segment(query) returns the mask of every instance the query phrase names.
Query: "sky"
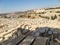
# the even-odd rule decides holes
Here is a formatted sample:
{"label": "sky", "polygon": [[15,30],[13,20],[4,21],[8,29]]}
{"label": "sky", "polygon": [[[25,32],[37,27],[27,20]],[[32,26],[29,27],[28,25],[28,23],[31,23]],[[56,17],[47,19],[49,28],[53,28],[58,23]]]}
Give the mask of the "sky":
{"label": "sky", "polygon": [[50,7],[60,6],[60,0],[0,0],[0,13],[5,13],[18,11],[23,11],[33,9],[43,8]]}

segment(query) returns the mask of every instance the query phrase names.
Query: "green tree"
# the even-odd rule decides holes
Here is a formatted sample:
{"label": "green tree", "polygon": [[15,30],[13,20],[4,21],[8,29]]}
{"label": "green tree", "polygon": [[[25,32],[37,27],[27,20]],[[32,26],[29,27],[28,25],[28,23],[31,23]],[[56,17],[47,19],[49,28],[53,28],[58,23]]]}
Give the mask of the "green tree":
{"label": "green tree", "polygon": [[56,14],[55,16],[51,16],[51,20],[53,20],[57,19],[57,18]]}

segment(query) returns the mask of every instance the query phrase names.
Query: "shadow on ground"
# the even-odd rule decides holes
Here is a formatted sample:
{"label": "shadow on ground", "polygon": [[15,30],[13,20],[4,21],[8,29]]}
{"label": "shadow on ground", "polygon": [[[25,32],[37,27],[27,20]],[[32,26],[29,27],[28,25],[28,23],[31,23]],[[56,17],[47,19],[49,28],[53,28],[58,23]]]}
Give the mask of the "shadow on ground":
{"label": "shadow on ground", "polygon": [[[53,42],[56,41],[57,42],[57,40],[56,39],[60,40],[60,29],[57,28],[51,28],[51,27],[37,27],[35,30],[35,31],[32,31],[28,29],[22,29],[22,28],[18,28],[17,31],[15,33],[13,33],[12,37],[9,37],[8,40],[2,41],[0,42],[1,45],[5,45],[8,44],[9,42],[14,42],[14,39],[16,43],[17,41],[19,41],[18,43],[21,42],[23,40],[19,41],[19,39],[18,39],[20,36],[24,35],[25,37],[23,38],[24,39],[25,37],[27,37],[27,36],[33,36],[35,39],[36,37],[46,37],[49,38],[49,41],[53,41]],[[10,44],[10,45],[13,45],[13,44]],[[16,40],[15,40],[16,39]],[[13,40],[13,41],[12,40]]]}

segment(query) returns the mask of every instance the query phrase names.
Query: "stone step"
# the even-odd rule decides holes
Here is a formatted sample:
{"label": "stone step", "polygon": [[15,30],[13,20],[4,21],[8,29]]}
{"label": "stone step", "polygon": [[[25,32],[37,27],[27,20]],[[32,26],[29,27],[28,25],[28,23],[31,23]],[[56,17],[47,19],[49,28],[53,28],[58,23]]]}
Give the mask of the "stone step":
{"label": "stone step", "polygon": [[34,37],[32,36],[28,36],[18,45],[31,45],[34,40]]}
{"label": "stone step", "polygon": [[49,42],[47,37],[37,37],[33,44],[34,45],[48,45]]}
{"label": "stone step", "polygon": [[52,41],[51,40],[50,45],[60,45],[58,42],[54,42]]}
{"label": "stone step", "polygon": [[2,45],[15,45],[22,41],[26,36],[24,35],[22,35],[18,37],[11,40],[7,40],[3,42],[2,41]]}

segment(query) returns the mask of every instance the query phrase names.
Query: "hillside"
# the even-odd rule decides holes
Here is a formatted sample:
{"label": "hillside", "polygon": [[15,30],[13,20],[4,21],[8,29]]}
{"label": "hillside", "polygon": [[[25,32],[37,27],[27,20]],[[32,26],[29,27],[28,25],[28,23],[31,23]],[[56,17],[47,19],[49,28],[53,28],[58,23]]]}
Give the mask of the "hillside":
{"label": "hillside", "polygon": [[[2,39],[0,38],[0,42],[1,40],[6,40],[10,37],[16,38],[14,37],[17,36],[13,34],[18,30],[16,29],[21,27],[22,29],[26,29],[26,25],[27,25],[29,30],[32,31],[33,31],[38,27],[45,27],[58,28],[60,31],[60,7],[53,7],[55,8],[50,8],[36,9],[30,10],[22,12],[18,12],[10,13],[0,14],[0,37],[3,37],[2,38]],[[3,39],[4,37],[6,39]],[[19,30],[18,32],[20,33]],[[14,35],[14,36],[13,37],[13,35]]]}
{"label": "hillside", "polygon": [[49,19],[54,18],[52,19],[59,18],[60,18],[60,7],[56,7],[52,8],[47,8],[37,9],[29,10],[22,12],[18,12],[10,13],[0,14],[0,17],[7,18],[32,18],[30,19],[37,18],[44,18]]}

